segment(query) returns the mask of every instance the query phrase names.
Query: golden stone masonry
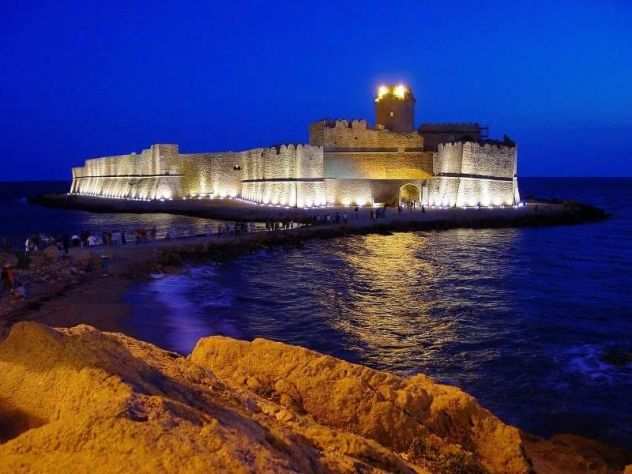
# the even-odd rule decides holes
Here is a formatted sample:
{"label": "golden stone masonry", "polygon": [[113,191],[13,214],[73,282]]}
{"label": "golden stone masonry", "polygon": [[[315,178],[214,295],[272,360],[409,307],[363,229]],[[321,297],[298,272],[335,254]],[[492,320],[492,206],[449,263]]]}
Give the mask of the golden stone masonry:
{"label": "golden stone masonry", "polygon": [[309,130],[309,144],[286,145],[235,152],[181,154],[177,144],[156,144],[140,153],[90,159],[81,167],[73,168],[72,194],[132,200],[164,200],[198,198],[236,198],[262,205],[296,207],[392,205],[414,201],[418,205],[447,207],[510,206],[519,204],[516,145],[506,136],[502,142],[486,139],[486,129],[477,124],[423,124],[416,130],[414,123],[415,98],[411,89],[401,85],[379,86],[375,100],[376,124],[373,128],[364,120],[323,120],[313,123]]}

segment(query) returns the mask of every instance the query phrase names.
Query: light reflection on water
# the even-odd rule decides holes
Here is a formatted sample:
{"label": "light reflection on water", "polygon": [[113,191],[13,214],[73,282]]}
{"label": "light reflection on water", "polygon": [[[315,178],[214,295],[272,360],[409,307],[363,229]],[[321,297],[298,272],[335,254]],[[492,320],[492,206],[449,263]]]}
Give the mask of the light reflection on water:
{"label": "light reflection on water", "polygon": [[632,250],[626,237],[632,228],[632,213],[625,212],[611,220],[597,225],[533,229],[458,230],[361,236],[308,242],[301,248],[269,250],[222,263],[191,268],[182,275],[172,276],[134,289],[130,295],[137,309],[132,321],[131,333],[180,352],[189,352],[197,338],[216,333],[249,339],[259,336],[304,346],[376,368],[405,373],[425,372],[442,382],[454,384],[477,396],[483,404],[507,421],[537,433],[573,432],[632,446],[632,409],[625,394],[632,393],[632,367],[603,366],[598,355],[607,347],[631,347],[632,321]]}

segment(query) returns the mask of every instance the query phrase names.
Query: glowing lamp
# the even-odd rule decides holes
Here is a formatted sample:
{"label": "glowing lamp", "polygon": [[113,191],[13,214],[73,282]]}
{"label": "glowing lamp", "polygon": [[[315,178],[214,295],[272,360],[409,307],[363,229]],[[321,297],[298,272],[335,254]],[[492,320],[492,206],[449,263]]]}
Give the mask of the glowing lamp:
{"label": "glowing lamp", "polygon": [[393,90],[394,95],[398,98],[403,100],[408,92],[408,90],[404,85],[400,84],[399,83]]}
{"label": "glowing lamp", "polygon": [[380,85],[378,89],[378,95],[377,99],[379,100],[389,93],[389,88],[385,85]]}

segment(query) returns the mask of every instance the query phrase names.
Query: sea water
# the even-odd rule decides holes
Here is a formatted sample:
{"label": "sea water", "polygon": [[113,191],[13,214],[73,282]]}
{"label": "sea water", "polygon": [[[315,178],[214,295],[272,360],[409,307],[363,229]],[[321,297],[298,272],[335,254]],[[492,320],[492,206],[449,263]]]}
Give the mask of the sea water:
{"label": "sea water", "polygon": [[608,221],[584,225],[515,229],[473,229],[357,236],[306,242],[303,248],[275,248],[221,263],[190,267],[183,273],[135,287],[129,296],[135,307],[131,330],[135,335],[187,354],[198,338],[212,333],[247,339],[262,337],[301,345],[354,362],[403,374],[422,372],[442,382],[458,386],[475,396],[505,421],[539,434],[572,432],[632,447],[632,364],[614,363],[607,355],[632,353],[632,179],[521,179],[521,195],[575,199],[602,207],[613,215]]}

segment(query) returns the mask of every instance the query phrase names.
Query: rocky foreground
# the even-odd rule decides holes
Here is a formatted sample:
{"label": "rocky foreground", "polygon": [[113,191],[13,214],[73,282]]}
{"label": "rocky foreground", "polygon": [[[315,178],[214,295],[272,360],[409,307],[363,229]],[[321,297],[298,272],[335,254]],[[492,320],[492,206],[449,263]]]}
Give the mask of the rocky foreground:
{"label": "rocky foreground", "polygon": [[200,340],[190,356],[184,357],[117,333],[104,333],[86,325],[67,329],[52,329],[36,323],[17,323],[0,346],[0,473],[30,472],[294,472],[551,473],[622,472],[631,461],[625,453],[576,436],[559,436],[544,441],[503,423],[463,391],[434,382],[423,375],[405,378],[355,365],[305,349],[260,339],[248,343],[217,336]]}

